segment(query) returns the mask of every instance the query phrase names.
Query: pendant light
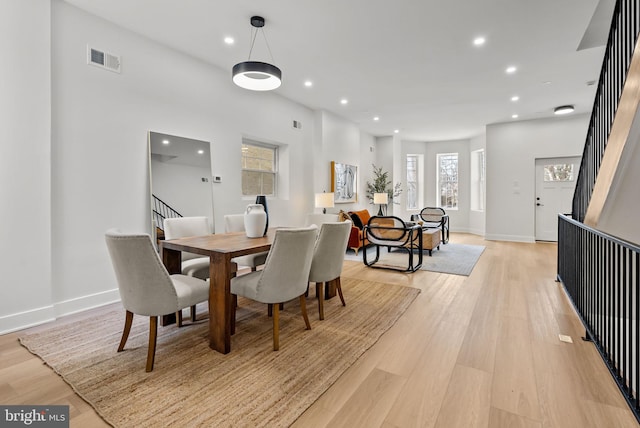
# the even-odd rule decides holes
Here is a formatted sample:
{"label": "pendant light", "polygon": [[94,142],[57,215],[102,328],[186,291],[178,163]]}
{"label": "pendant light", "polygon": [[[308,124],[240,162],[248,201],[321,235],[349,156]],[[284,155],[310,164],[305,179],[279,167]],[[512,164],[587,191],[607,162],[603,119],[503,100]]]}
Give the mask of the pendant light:
{"label": "pendant light", "polygon": [[271,53],[263,28],[265,24],[265,18],[258,16],[252,16],[250,22],[255,31],[252,29],[251,45],[248,60],[234,65],[232,71],[232,79],[235,84],[245,89],[257,91],[266,91],[278,88],[281,84],[282,71],[277,67],[268,63],[256,61],[251,61],[251,55],[258,31],[262,30],[266,45],[273,60]]}

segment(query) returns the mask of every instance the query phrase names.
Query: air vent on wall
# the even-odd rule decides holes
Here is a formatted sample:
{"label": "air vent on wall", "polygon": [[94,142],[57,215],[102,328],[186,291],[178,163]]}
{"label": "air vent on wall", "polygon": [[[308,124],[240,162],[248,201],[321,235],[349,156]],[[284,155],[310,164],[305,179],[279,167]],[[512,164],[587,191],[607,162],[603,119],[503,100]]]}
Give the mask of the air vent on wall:
{"label": "air vent on wall", "polygon": [[87,63],[108,70],[115,72],[120,73],[121,69],[121,60],[120,56],[109,53],[105,51],[99,49],[93,48],[87,45]]}
{"label": "air vent on wall", "polygon": [[293,121],[293,127],[297,129],[302,129],[302,123],[300,121],[294,120]]}

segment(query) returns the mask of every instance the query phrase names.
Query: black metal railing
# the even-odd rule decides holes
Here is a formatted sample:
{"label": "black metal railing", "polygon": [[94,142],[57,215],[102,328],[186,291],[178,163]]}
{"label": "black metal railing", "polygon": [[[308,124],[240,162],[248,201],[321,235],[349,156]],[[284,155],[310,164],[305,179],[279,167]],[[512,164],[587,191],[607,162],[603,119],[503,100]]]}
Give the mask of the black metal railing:
{"label": "black metal railing", "polygon": [[584,221],[604,152],[619,103],[620,98],[640,29],[640,0],[617,0],[613,16],[593,107],[574,196],[572,208],[573,218],[580,221]]}
{"label": "black metal railing", "polygon": [[155,224],[157,228],[163,230],[163,223],[165,218],[169,218],[182,217],[182,215],[170,206],[160,199],[153,195],[152,196],[153,202],[153,206],[152,213]]}
{"label": "black metal railing", "polygon": [[593,341],[634,414],[640,423],[640,247],[636,246],[591,228],[564,215],[558,215],[558,280],[562,282],[586,329],[586,337]]}

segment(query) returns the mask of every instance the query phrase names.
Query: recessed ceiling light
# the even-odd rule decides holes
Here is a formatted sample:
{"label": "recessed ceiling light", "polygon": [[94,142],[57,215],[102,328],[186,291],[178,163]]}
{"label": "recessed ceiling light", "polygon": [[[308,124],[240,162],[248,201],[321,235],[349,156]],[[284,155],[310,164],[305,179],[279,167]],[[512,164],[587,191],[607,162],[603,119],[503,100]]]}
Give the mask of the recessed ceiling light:
{"label": "recessed ceiling light", "polygon": [[511,118],[512,117],[514,119],[518,118],[519,117],[518,114],[512,114]]}
{"label": "recessed ceiling light", "polygon": [[201,149],[196,152],[199,154],[204,154],[204,150]]}
{"label": "recessed ceiling light", "polygon": [[374,116],[376,117],[373,117],[374,122],[375,121],[379,121],[380,118],[378,116]]}
{"label": "recessed ceiling light", "polygon": [[170,144],[169,140],[164,140],[161,142],[165,145],[169,145]]}
{"label": "recessed ceiling light", "polygon": [[399,129],[395,129],[394,132],[395,134],[396,132],[396,134],[400,132]]}
{"label": "recessed ceiling light", "polygon": [[473,44],[476,46],[480,46],[485,44],[486,40],[484,37],[477,37],[473,40]]}
{"label": "recessed ceiling light", "polygon": [[225,44],[230,45],[234,44],[235,41],[233,37],[226,36],[224,39]]}
{"label": "recessed ceiling light", "polygon": [[515,102],[519,100],[519,96],[516,95],[511,97],[511,101]]}
{"label": "recessed ceiling light", "polygon": [[517,70],[518,69],[514,66],[510,66],[505,69],[506,73],[511,74],[515,73]]}
{"label": "recessed ceiling light", "polygon": [[309,80],[308,80],[304,82],[304,86],[307,87],[311,87],[313,86],[313,82]]}
{"label": "recessed ceiling light", "polygon": [[344,105],[346,105],[348,102],[348,100],[344,98],[340,100],[340,103]]}
{"label": "recessed ceiling light", "polygon": [[563,105],[565,106],[560,106],[555,108],[554,110],[554,114],[558,115],[562,115],[572,113],[574,110],[574,106],[572,105]]}

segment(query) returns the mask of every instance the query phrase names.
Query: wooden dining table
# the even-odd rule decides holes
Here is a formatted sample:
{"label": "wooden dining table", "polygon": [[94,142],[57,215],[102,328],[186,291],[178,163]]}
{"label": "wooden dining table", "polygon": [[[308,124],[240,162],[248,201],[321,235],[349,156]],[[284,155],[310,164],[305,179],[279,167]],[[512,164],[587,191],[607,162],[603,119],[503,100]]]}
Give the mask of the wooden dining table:
{"label": "wooden dining table", "polygon": [[231,313],[232,299],[230,289],[231,279],[236,275],[237,265],[230,260],[236,257],[270,250],[275,236],[275,229],[269,229],[265,236],[257,238],[248,238],[244,232],[215,234],[161,241],[160,245],[162,261],[170,274],[181,273],[181,252],[184,251],[210,257],[209,323],[209,346],[213,349],[224,354],[231,352]]}

